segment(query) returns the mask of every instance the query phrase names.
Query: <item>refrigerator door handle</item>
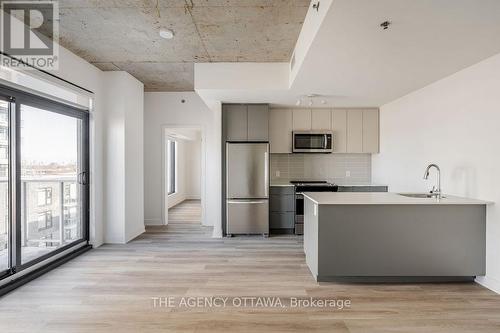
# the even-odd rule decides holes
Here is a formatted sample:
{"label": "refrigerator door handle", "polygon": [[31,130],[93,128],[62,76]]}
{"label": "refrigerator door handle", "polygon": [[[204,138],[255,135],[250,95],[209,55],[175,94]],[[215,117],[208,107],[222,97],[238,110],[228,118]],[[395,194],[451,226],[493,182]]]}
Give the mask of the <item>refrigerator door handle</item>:
{"label": "refrigerator door handle", "polygon": [[268,200],[266,199],[262,200],[228,200],[227,203],[230,204],[264,204],[268,202]]}
{"label": "refrigerator door handle", "polygon": [[268,194],[269,188],[269,159],[268,161],[269,156],[268,152],[265,152],[264,155],[264,168],[265,172],[264,179],[264,185],[265,189],[264,194],[265,192],[265,197],[269,197],[269,192]]}

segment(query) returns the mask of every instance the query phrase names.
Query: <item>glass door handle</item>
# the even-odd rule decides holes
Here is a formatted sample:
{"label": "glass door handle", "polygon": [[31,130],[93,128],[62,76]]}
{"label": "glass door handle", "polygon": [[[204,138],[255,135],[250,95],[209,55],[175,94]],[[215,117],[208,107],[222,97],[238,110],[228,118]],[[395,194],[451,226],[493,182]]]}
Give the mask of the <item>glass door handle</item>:
{"label": "glass door handle", "polygon": [[83,185],[88,185],[88,181],[87,172],[82,172],[78,174],[77,179],[78,184]]}

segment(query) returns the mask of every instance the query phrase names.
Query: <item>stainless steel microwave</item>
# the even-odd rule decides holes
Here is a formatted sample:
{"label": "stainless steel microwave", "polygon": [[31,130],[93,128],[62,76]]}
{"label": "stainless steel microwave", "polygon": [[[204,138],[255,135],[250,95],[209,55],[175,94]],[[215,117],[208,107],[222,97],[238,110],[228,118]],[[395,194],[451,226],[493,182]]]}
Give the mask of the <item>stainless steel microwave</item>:
{"label": "stainless steel microwave", "polygon": [[293,153],[333,153],[333,131],[293,131]]}

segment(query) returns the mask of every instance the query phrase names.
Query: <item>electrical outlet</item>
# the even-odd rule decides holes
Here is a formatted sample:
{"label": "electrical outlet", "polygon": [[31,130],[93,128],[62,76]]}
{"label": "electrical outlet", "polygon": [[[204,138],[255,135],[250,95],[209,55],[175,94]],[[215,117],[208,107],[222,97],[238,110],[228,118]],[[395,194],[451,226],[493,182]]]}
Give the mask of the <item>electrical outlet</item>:
{"label": "electrical outlet", "polygon": [[346,171],[346,174],[345,174],[348,179],[351,175],[350,171]]}
{"label": "electrical outlet", "polygon": [[278,170],[275,171],[275,175],[278,179],[280,176],[280,171]]}

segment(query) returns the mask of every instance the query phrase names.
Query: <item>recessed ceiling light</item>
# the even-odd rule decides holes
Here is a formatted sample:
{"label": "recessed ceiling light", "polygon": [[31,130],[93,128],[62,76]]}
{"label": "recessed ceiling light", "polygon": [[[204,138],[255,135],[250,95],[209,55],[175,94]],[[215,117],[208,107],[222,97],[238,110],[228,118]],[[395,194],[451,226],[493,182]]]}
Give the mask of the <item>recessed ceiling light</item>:
{"label": "recessed ceiling light", "polygon": [[380,28],[381,26],[383,30],[387,30],[392,23],[392,22],[387,20],[387,21],[382,22],[380,25]]}
{"label": "recessed ceiling light", "polygon": [[159,34],[161,38],[168,39],[172,39],[174,36],[174,34],[173,30],[169,29],[160,29]]}

